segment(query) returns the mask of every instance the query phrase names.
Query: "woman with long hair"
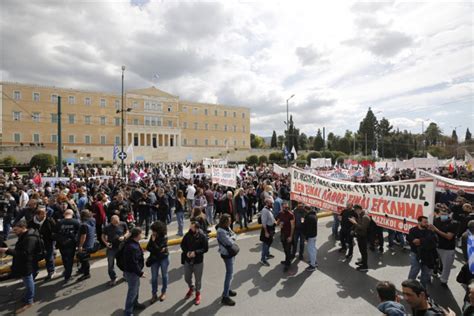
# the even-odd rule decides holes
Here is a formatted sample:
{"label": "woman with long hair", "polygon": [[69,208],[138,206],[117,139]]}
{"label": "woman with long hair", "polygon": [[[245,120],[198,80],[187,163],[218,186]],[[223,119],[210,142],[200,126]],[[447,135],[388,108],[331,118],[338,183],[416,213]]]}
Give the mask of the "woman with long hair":
{"label": "woman with long hair", "polygon": [[[150,266],[151,272],[151,278],[152,294],[151,303],[158,301],[156,300],[164,301],[166,297],[166,293],[168,282],[169,253],[167,243],[168,243],[167,232],[167,227],[165,223],[161,221],[156,221],[151,226],[152,233],[146,249],[150,252],[150,256],[147,260],[147,266]],[[157,297],[158,286],[159,270],[161,270],[162,280],[161,296]]]}
{"label": "woman with long hair", "polygon": [[225,276],[224,287],[221,303],[225,305],[234,306],[235,302],[230,297],[236,296],[236,292],[230,290],[230,286],[233,276],[233,268],[235,260],[235,257],[238,251],[235,246],[236,235],[230,227],[231,222],[231,218],[229,214],[222,214],[219,219],[219,222],[217,226],[217,239],[219,246],[219,252],[221,256],[224,261],[226,270]]}
{"label": "woman with long hair", "polygon": [[184,218],[186,204],[186,200],[184,196],[184,192],[182,190],[178,190],[177,193],[176,203],[176,207],[175,211],[177,220],[178,227],[178,231],[177,235],[179,236],[183,236]]}

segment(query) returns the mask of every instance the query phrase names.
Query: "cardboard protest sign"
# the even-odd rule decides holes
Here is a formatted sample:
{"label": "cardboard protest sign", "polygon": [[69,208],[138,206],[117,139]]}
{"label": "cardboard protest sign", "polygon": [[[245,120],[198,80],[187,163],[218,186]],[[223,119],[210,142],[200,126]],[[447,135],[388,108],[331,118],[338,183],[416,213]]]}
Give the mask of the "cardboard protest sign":
{"label": "cardboard protest sign", "polygon": [[216,183],[220,185],[225,186],[236,188],[237,184],[237,178],[236,169],[234,168],[213,168],[212,167],[211,172],[212,183]]}
{"label": "cardboard protest sign", "polygon": [[431,218],[434,207],[434,181],[430,179],[424,179],[377,183],[355,183],[323,178],[300,169],[292,168],[290,173],[291,177],[291,200],[297,201],[326,210],[339,212],[346,207],[347,203],[358,204],[368,213],[379,226],[405,233],[412,227],[417,225],[417,218],[423,215]]}

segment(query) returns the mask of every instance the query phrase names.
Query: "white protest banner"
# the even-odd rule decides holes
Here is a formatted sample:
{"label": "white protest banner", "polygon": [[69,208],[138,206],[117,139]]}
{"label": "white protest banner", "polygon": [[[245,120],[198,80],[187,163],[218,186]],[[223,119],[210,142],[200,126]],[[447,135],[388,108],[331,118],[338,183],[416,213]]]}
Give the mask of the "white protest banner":
{"label": "white protest banner", "polygon": [[185,167],[183,168],[183,172],[182,174],[183,178],[187,179],[191,179],[191,167],[187,166],[189,167]]}
{"label": "white protest banner", "polygon": [[377,183],[356,183],[339,181],[323,178],[300,169],[292,168],[290,172],[291,178],[291,200],[297,201],[326,210],[339,212],[346,207],[347,203],[358,204],[366,211],[379,226],[406,233],[413,227],[417,225],[417,217],[422,216],[432,216],[434,205],[434,181],[430,179],[408,180],[404,181]]}
{"label": "white protest banner", "polygon": [[417,177],[429,177],[435,179],[435,185],[436,191],[443,192],[448,189],[454,191],[462,190],[466,193],[470,194],[474,194],[474,182],[470,182],[457,180],[448,178],[426,171],[418,169],[417,172]]}
{"label": "white protest banner", "polygon": [[47,182],[54,186],[55,184],[59,182],[62,183],[66,183],[70,181],[70,178],[66,177],[43,177],[41,178],[41,182],[43,185]]}
{"label": "white protest banner", "polygon": [[278,175],[287,175],[289,174],[289,170],[287,168],[283,168],[279,166],[279,165],[275,163],[274,165],[273,163],[273,172]]}
{"label": "white protest banner", "polygon": [[438,168],[438,158],[412,158],[411,160],[415,161],[414,162],[414,168],[434,169],[437,168]]}
{"label": "white protest banner", "polygon": [[236,188],[237,184],[237,180],[236,169],[234,168],[213,168],[212,167],[211,172],[212,183],[216,183],[220,185],[225,186]]}
{"label": "white protest banner", "polygon": [[332,165],[331,158],[312,158],[310,164],[311,168],[321,168],[332,167]]}
{"label": "white protest banner", "polygon": [[226,167],[228,162],[227,159],[219,159],[203,158],[203,164],[205,168],[216,167]]}

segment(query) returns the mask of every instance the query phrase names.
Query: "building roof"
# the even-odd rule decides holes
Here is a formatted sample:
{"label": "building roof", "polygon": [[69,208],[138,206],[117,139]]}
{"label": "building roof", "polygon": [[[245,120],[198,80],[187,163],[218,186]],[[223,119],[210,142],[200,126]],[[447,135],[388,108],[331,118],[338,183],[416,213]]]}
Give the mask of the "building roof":
{"label": "building roof", "polygon": [[143,95],[159,97],[174,98],[178,99],[179,97],[168,93],[157,88],[153,86],[150,86],[152,87],[142,89],[128,90],[127,93],[135,94],[139,95]]}

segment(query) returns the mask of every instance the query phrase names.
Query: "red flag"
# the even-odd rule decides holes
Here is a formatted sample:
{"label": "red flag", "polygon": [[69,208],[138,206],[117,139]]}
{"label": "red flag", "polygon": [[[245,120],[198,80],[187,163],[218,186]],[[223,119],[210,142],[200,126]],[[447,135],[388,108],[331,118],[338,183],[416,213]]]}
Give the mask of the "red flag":
{"label": "red flag", "polygon": [[40,185],[42,181],[41,176],[41,175],[42,174],[38,173],[34,176],[33,181],[36,185]]}
{"label": "red flag", "polygon": [[454,172],[454,168],[453,164],[450,164],[449,167],[448,171],[449,173],[453,173]]}

